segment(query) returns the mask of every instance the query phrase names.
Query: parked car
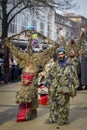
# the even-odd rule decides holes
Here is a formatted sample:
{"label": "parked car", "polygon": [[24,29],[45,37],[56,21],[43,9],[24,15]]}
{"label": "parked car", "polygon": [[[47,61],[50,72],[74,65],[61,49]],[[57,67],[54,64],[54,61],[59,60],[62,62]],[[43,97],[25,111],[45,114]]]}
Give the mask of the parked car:
{"label": "parked car", "polygon": [[42,50],[47,49],[47,43],[45,42],[41,42],[40,41],[39,46]]}
{"label": "parked car", "polygon": [[33,51],[33,53],[41,52],[42,51],[40,47],[36,47],[32,49]]}

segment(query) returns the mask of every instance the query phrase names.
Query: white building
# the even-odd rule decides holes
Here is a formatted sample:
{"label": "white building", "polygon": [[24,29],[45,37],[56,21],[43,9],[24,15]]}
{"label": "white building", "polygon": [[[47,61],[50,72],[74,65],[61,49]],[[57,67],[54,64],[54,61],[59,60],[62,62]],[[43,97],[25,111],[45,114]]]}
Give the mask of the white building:
{"label": "white building", "polygon": [[[31,10],[30,12],[29,9],[25,10],[16,16],[14,20],[13,20],[9,26],[8,36],[10,36],[14,34],[16,34],[24,30],[28,29],[28,27],[32,25],[35,26],[37,31],[41,33],[47,37],[49,37],[51,39],[56,41],[57,40],[59,36],[58,34],[58,30],[61,26],[62,27],[67,36],[72,35],[72,31],[75,30],[72,28],[74,28],[72,23],[71,20],[67,19],[66,19],[62,16],[56,13],[56,12],[52,6],[48,6],[50,7],[46,7],[42,8],[40,12],[39,11],[39,15],[36,15],[34,12],[32,16],[31,14]],[[9,8],[9,10],[11,6],[10,4]],[[1,33],[1,29],[0,31]]]}
{"label": "white building", "polygon": [[13,34],[15,34],[27,29],[28,29],[28,27],[32,25],[35,26],[37,31],[45,35],[46,36],[51,38],[52,36],[52,22],[55,22],[51,19],[53,19],[53,15],[51,14],[53,14],[53,10],[49,7],[44,7],[46,8],[42,8],[42,9],[39,16],[38,16],[34,13],[32,16],[31,13],[30,14],[29,10],[27,10],[17,15],[17,17],[15,17],[15,18],[11,23],[9,27],[9,36]]}

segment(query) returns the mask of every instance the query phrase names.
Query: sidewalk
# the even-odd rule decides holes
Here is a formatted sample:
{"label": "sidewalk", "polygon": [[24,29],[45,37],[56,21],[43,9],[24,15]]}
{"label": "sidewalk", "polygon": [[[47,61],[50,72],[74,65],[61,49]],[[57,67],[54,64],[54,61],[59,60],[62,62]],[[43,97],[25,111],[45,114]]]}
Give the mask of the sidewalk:
{"label": "sidewalk", "polygon": [[[48,117],[48,110],[49,110],[48,106],[39,106],[38,110],[38,114],[37,118],[34,119],[30,121],[20,122],[16,122],[16,115],[18,111],[18,106],[15,102],[15,99],[16,93],[20,88],[20,83],[15,83],[11,84],[5,85],[0,86],[0,115],[3,113],[3,117],[0,116],[0,122],[1,122],[2,118],[6,120],[0,124],[0,130],[56,130],[57,128],[57,124],[45,124],[45,122]],[[69,125],[59,126],[58,129],[63,130],[87,130],[87,90],[77,91],[77,96],[73,99],[71,99],[70,112],[70,123]]]}

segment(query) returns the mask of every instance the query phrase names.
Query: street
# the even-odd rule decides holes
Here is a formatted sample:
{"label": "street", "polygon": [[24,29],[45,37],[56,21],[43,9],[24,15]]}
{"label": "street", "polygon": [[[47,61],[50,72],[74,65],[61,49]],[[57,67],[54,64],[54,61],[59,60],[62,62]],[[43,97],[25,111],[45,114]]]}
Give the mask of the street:
{"label": "street", "polygon": [[16,122],[16,116],[18,112],[18,104],[16,104],[16,100],[15,95],[16,97],[16,93],[20,88],[21,84],[19,81],[18,83],[2,84],[0,84],[0,130],[54,130],[58,129],[63,130],[87,130],[87,90],[77,91],[77,96],[74,98],[72,99],[71,97],[70,106],[70,124],[62,126],[58,126],[56,123],[52,124],[46,124],[45,122],[48,117],[49,108],[47,104],[46,106],[39,105],[38,110],[38,114],[36,118],[32,120],[28,121],[20,122]]}

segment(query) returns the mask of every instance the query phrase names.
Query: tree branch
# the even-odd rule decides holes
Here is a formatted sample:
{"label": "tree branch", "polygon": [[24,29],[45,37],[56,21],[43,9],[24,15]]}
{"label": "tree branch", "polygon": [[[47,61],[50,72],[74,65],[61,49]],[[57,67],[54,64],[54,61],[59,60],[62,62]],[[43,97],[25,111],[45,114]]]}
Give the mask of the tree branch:
{"label": "tree branch", "polygon": [[29,8],[27,6],[21,9],[13,15],[9,21],[8,22],[8,26],[14,18],[21,12],[27,8]]}
{"label": "tree branch", "polygon": [[17,7],[18,9],[18,5],[21,5],[23,1],[18,2],[8,13],[8,17],[10,15],[12,11],[14,11]]}

